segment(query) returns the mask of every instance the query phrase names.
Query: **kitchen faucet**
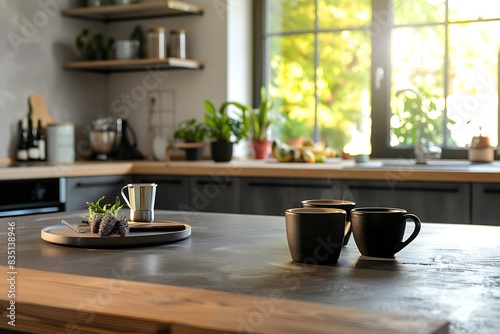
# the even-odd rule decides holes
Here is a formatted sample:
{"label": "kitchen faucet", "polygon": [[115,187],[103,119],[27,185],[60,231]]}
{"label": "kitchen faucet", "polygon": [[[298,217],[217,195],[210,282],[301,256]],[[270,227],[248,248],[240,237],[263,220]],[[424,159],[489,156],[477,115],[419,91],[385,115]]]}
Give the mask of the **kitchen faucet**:
{"label": "kitchen faucet", "polygon": [[419,114],[418,124],[416,132],[416,141],[414,149],[414,155],[416,160],[416,164],[427,164],[427,156],[428,150],[426,141],[424,137],[424,124],[422,120],[423,119],[422,110],[422,102],[423,98],[421,92],[416,88],[405,88],[407,89],[398,90],[396,93],[396,97],[406,92],[410,92],[414,94],[417,98],[418,108],[420,115]]}

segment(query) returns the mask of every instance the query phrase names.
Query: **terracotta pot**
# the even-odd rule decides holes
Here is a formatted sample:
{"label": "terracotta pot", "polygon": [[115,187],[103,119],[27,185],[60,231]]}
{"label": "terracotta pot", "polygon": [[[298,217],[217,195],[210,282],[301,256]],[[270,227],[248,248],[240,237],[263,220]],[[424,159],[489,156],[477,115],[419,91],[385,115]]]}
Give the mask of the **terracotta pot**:
{"label": "terracotta pot", "polygon": [[287,144],[291,146],[293,146],[299,148],[303,146],[304,141],[304,137],[299,137],[297,138],[291,138],[287,140],[286,141]]}
{"label": "terracotta pot", "polygon": [[270,150],[271,142],[268,140],[252,139],[251,143],[253,151],[253,155],[255,159],[265,159],[268,157]]}
{"label": "terracotta pot", "polygon": [[233,143],[229,142],[222,141],[218,141],[216,142],[212,142],[211,145],[211,149],[212,159],[216,162],[227,162],[231,160],[232,159],[233,149]]}

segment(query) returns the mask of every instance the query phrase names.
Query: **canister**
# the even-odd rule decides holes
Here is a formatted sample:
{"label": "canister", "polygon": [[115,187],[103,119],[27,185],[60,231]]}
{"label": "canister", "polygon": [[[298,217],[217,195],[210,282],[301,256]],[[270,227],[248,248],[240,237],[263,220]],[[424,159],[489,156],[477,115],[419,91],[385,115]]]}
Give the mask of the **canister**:
{"label": "canister", "polygon": [[75,160],[75,132],[73,123],[67,122],[62,122],[60,123],[52,123],[47,125],[46,133],[47,147],[47,162],[64,163],[73,163]]}
{"label": "canister", "polygon": [[147,50],[148,58],[163,59],[166,57],[166,49],[165,32],[165,28],[161,27],[156,27],[148,30],[147,37]]}
{"label": "canister", "polygon": [[179,30],[172,30],[170,33],[170,57],[178,58],[182,59],[186,59],[186,30],[182,29],[177,29]]}

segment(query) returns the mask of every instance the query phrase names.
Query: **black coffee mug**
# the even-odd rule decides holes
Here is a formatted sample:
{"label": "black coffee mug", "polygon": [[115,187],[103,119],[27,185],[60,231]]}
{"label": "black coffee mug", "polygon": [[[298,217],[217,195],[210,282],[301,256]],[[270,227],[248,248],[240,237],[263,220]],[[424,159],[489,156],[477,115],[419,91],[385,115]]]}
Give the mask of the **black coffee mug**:
{"label": "black coffee mug", "polygon": [[[351,211],[351,219],[354,239],[361,254],[370,257],[391,258],[415,239],[419,233],[421,228],[421,221],[416,215],[407,213],[405,209],[378,207],[366,207],[362,208],[356,208]],[[413,233],[403,242],[407,219],[413,221],[415,225]]]}
{"label": "black coffee mug", "polygon": [[346,217],[346,212],[340,209],[326,208],[293,208],[285,211],[286,231],[287,239],[292,259],[297,262],[312,264],[333,264],[337,262],[343,245]]}
{"label": "black coffee mug", "polygon": [[345,200],[325,199],[310,199],[301,201],[302,207],[309,208],[313,207],[328,208],[334,208],[341,209],[346,211],[346,223],[344,237],[344,241],[343,246],[346,246],[349,242],[352,231],[352,227],[350,215],[351,210],[355,208],[356,204],[355,202]]}

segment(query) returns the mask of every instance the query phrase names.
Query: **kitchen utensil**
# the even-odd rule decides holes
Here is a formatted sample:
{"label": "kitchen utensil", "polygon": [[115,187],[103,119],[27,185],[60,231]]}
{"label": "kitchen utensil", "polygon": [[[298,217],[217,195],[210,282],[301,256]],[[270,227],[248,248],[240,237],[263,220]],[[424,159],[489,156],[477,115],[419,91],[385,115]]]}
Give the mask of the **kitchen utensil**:
{"label": "kitchen utensil", "polygon": [[494,160],[494,151],[491,145],[490,140],[488,136],[482,136],[482,127],[480,127],[480,131],[479,135],[472,138],[471,144],[468,154],[470,162],[490,162]]}
{"label": "kitchen utensil", "polygon": [[29,97],[29,102],[30,110],[31,114],[32,124],[37,124],[38,120],[41,120],[42,128],[45,129],[49,123],[53,123],[54,121],[51,115],[48,113],[44,96],[40,94],[34,94]]}
{"label": "kitchen utensil", "polygon": [[131,160],[144,159],[144,157],[137,149],[137,138],[135,133],[126,120],[119,118],[115,120],[108,118],[93,120],[89,134],[89,139],[94,159],[101,160]]}
{"label": "kitchen utensil", "polygon": [[[132,232],[164,231],[164,232],[173,231],[180,231],[186,229],[185,224],[171,221],[157,221],[150,223],[146,223],[132,222],[128,222],[129,226],[129,231]],[[90,226],[87,220],[82,220],[82,223],[76,224],[72,224],[63,219],[61,222],[68,227],[74,231],[78,233],[90,233]]]}
{"label": "kitchen utensil", "polygon": [[138,52],[139,51],[140,43],[138,40],[119,40],[115,42],[115,55],[117,59],[121,59],[124,60],[129,59],[133,59],[134,57]]}
{"label": "kitchen utensil", "polygon": [[89,225],[85,226],[82,228],[78,228],[78,227],[67,222],[67,221],[63,219],[62,218],[61,223],[68,227],[74,231],[78,233],[85,233],[90,231],[90,227]]}
{"label": "kitchen utensil", "polygon": [[[159,161],[165,161],[166,157],[166,149],[168,145],[168,141],[163,135],[162,127],[163,127],[161,116],[161,112],[158,112],[158,115],[160,115],[160,119],[156,127],[152,121],[154,117],[151,117],[150,127],[154,127],[153,144],[153,154],[155,159]],[[156,103],[156,98],[152,95],[150,102],[150,115],[154,115],[154,110]]]}
{"label": "kitchen utensil", "polygon": [[75,161],[75,135],[74,124],[67,122],[63,122],[59,123],[52,123],[48,124],[46,133],[47,141],[47,161],[54,163],[71,163]]}
{"label": "kitchen utensil", "polygon": [[[154,222],[154,208],[157,184],[153,183],[131,183],[121,188],[121,195],[129,207],[130,209],[130,219],[135,222]],[[125,188],[128,188],[128,199],[124,192]]]}
{"label": "kitchen utensil", "polygon": [[55,244],[67,246],[90,248],[107,248],[134,247],[150,245],[155,245],[171,243],[183,240],[187,238],[191,235],[191,226],[184,223],[184,230],[168,231],[161,231],[147,230],[140,233],[130,233],[124,237],[116,235],[112,235],[108,237],[100,237],[94,233],[79,233],[69,228],[63,224],[58,224],[43,228],[41,231],[41,238],[45,241]]}

